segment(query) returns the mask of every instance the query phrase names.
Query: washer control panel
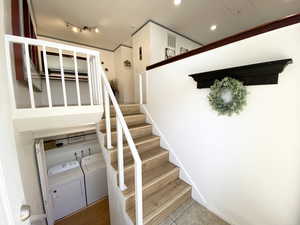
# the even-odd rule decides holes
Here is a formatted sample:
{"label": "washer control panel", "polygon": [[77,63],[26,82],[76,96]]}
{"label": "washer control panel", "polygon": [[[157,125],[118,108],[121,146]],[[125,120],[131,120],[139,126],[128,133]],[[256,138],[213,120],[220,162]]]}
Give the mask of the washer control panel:
{"label": "washer control panel", "polygon": [[67,171],[71,169],[76,168],[80,166],[78,161],[68,161],[70,162],[65,162],[61,164],[57,165],[53,167],[48,170],[48,176],[50,176],[60,173]]}

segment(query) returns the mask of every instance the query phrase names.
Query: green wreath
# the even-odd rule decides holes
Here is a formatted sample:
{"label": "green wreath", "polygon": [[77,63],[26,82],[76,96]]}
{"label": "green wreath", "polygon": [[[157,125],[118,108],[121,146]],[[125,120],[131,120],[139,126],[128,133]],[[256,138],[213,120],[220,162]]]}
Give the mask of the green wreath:
{"label": "green wreath", "polygon": [[247,94],[248,94],[245,86],[243,86],[242,82],[239,81],[235,79],[229,77],[225,77],[223,80],[219,81],[220,80],[215,80],[214,84],[210,87],[210,92],[208,96],[209,102],[212,108],[220,114],[218,115],[226,115],[230,116],[234,113],[239,114],[247,103],[246,98]]}

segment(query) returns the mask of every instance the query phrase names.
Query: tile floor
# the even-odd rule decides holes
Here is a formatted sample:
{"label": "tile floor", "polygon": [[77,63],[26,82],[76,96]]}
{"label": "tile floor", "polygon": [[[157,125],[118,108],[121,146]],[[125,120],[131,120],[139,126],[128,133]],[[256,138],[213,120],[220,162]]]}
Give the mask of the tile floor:
{"label": "tile floor", "polygon": [[224,221],[211,212],[209,211],[204,207],[196,202],[192,200],[184,204],[174,212],[164,221],[159,225],[230,225]]}

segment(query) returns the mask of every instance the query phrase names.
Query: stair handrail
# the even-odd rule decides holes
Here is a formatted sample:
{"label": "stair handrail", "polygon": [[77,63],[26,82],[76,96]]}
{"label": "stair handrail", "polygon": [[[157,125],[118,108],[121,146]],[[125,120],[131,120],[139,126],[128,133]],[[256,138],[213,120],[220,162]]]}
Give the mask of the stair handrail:
{"label": "stair handrail", "polygon": [[116,115],[117,139],[118,165],[118,175],[119,187],[123,192],[126,188],[124,181],[124,170],[123,147],[123,131],[130,150],[134,160],[135,170],[135,205],[136,225],[143,225],[143,204],[142,181],[142,161],[138,152],[123,115],[106,75],[100,62],[100,57],[98,56],[97,62],[99,66],[101,76],[103,83],[104,98],[105,110],[106,138],[107,149],[112,149],[111,140],[111,135],[110,112],[110,104],[109,99],[110,99],[114,108]]}

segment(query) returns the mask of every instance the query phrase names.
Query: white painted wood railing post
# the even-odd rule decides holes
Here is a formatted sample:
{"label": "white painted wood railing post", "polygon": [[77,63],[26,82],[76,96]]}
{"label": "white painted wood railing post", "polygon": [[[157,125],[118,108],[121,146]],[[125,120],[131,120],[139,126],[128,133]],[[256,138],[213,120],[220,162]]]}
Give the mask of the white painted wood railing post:
{"label": "white painted wood railing post", "polygon": [[35,102],[33,88],[32,80],[31,69],[30,59],[29,50],[29,44],[27,43],[25,43],[25,57],[26,67],[28,82],[30,98],[31,108],[35,108]]}
{"label": "white painted wood railing post", "polygon": [[10,46],[10,42],[5,37],[5,49],[7,64],[7,70],[10,87],[10,95],[12,104],[12,112],[14,112],[15,111],[17,107],[16,102],[14,88],[13,76],[11,60]]}
{"label": "white painted wood railing post", "polygon": [[106,88],[104,88],[104,96],[105,112],[105,117],[106,131],[106,135],[107,149],[111,149],[112,148],[111,139],[111,124],[110,113],[110,109],[109,96]]}
{"label": "white painted wood railing post", "polygon": [[78,68],[77,59],[77,55],[76,51],[74,51],[73,56],[74,56],[74,60],[75,74],[76,86],[77,94],[78,106],[81,106],[81,102],[80,87],[79,83]]}
{"label": "white painted wood railing post", "polygon": [[139,97],[140,103],[142,106],[143,102],[143,86],[142,73],[140,73],[139,76]]}
{"label": "white painted wood railing post", "polygon": [[136,192],[135,205],[136,224],[139,225],[143,225],[143,198],[142,179],[142,164],[141,160],[136,160],[135,163],[135,188]]}
{"label": "white painted wood railing post", "polygon": [[[104,72],[100,70],[101,66],[100,53],[98,53],[98,55],[96,57],[96,73],[98,81],[97,88],[97,89],[99,93],[99,104],[103,103],[102,102],[103,97],[102,88],[103,87],[102,84],[101,73]],[[104,75],[105,77],[105,74]]]}
{"label": "white painted wood railing post", "polygon": [[59,49],[59,59],[60,63],[61,77],[62,85],[63,93],[64,105],[66,108],[68,104],[67,101],[67,97],[66,93],[65,78],[64,72],[63,61],[62,51],[63,50]]}
{"label": "white painted wood railing post", "polygon": [[94,62],[94,56],[92,57],[90,57],[90,62],[91,78],[92,89],[93,101],[96,106],[98,104],[98,100],[97,93],[95,89],[95,77]]}
{"label": "white painted wood railing post", "polygon": [[87,62],[88,78],[89,91],[90,97],[90,104],[93,105],[94,105],[93,100],[93,96],[92,81],[91,69],[90,60],[90,55],[87,55]]}
{"label": "white painted wood railing post", "polygon": [[124,181],[124,165],[123,148],[123,132],[119,119],[119,117],[116,117],[117,138],[117,144],[118,166],[118,170],[119,186],[122,192],[123,191],[127,188],[126,187]]}
{"label": "white painted wood railing post", "polygon": [[46,50],[46,46],[43,46],[43,52],[44,66],[46,82],[47,91],[47,95],[48,99],[49,107],[52,108],[52,101],[51,90],[49,77],[48,64],[47,54]]}

